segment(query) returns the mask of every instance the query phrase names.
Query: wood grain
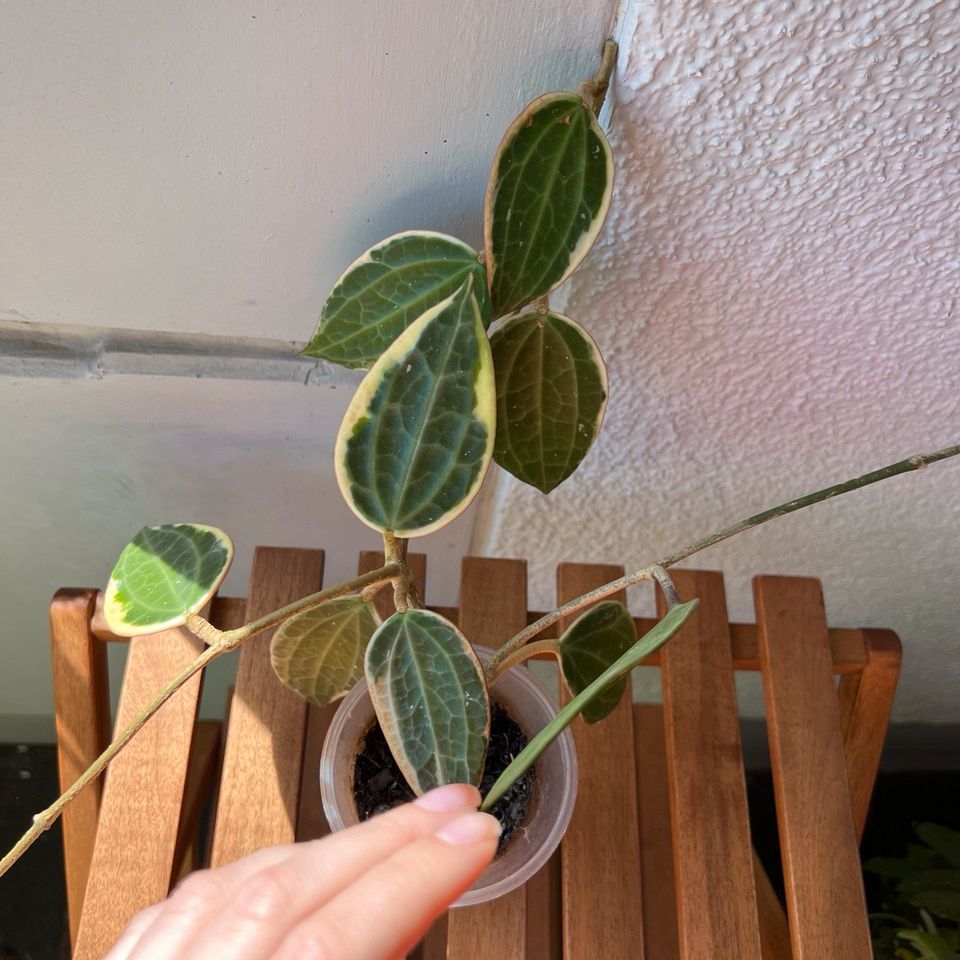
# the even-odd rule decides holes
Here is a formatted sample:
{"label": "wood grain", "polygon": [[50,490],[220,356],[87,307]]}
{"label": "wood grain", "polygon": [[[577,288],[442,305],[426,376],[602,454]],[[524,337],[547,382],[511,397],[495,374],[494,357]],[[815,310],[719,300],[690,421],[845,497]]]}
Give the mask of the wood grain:
{"label": "wood grain", "polygon": [[[680,952],[682,960],[760,960],[761,955],[746,792],[723,579],[717,572],[674,570],[672,575],[682,601],[699,598],[699,606],[676,636],[661,649],[667,771],[674,830],[673,843]],[[661,617],[667,612],[663,596],[658,590],[657,605]]]}
{"label": "wood grain", "polygon": [[870,960],[872,954],[846,767],[838,701],[834,687],[822,595],[818,580],[760,575],[753,581],[759,631],[771,755],[792,947],[795,960]]}
{"label": "wood grain", "polygon": [[[246,642],[241,649],[225,749],[211,856],[211,866],[228,863],[266,846],[295,840],[306,728],[307,703],[280,683],[274,675],[270,661],[271,630]],[[255,550],[245,620],[249,621],[321,588],[323,573],[323,551],[259,547]]]}
{"label": "wood grain", "polygon": [[[110,734],[109,699],[106,646],[92,634],[90,626],[98,591],[62,589],[54,596],[50,609],[52,676],[60,790],[65,791],[86,770],[107,745]],[[68,916],[71,944],[75,944],[95,842],[103,781],[97,778],[64,810],[61,818]]]}
{"label": "wood grain", "polygon": [[[95,846],[75,951],[75,960],[98,960],[106,953],[135,913],[167,896],[173,870],[181,808],[199,701],[201,677],[196,674],[155,714],[110,765],[104,785]],[[115,729],[124,729],[171,678],[196,658],[205,645],[183,628],[130,640]]]}
{"label": "wood grain", "polygon": [[674,869],[672,820],[666,767],[667,763],[664,728],[663,709],[659,704],[637,704],[634,708],[634,717],[639,834],[640,838],[640,870],[642,881],[642,906],[646,960],[676,960],[680,955]]}
{"label": "wood grain", "polygon": [[220,720],[202,720],[197,723],[192,745],[183,797],[172,881],[172,886],[186,874],[200,868],[203,857],[199,835],[201,817],[213,790],[221,757],[223,725]]}
{"label": "wood grain", "polygon": [[[562,845],[564,957],[568,960],[643,958],[642,899],[639,863],[638,814],[634,758],[634,732],[629,683],[621,704],[601,723],[590,726],[579,717],[571,726],[575,738],[580,777],[576,809]],[[558,599],[562,603],[622,575],[622,566],[563,563],[558,566]]]}
{"label": "wood grain", "polygon": [[863,630],[868,660],[862,672],[841,677],[838,692],[848,777],[855,825],[858,840],[862,837],[900,673],[902,653],[899,638],[891,630]]}
{"label": "wood grain", "polygon": [[[473,644],[496,649],[526,625],[527,601],[526,561],[465,557],[462,562],[459,619],[460,629]],[[494,901],[449,912],[447,934],[447,957],[451,960],[481,960],[494,957],[500,960],[524,960],[526,953],[526,890],[520,888]],[[550,911],[548,902],[542,908]]]}

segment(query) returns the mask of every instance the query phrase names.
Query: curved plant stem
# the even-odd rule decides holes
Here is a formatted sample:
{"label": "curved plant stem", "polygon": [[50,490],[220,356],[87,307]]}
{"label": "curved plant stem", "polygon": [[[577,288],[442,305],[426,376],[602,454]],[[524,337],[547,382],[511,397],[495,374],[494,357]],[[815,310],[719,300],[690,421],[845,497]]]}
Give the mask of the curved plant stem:
{"label": "curved plant stem", "polygon": [[487,678],[488,685],[494,683],[506,671],[528,659],[543,654],[559,655],[559,642],[555,637],[526,644],[515,651],[501,663],[494,675]]}
{"label": "curved plant stem", "polygon": [[593,603],[645,580],[656,579],[663,584],[658,568],[667,568],[705,549],[753,527],[812,505],[901,474],[922,469],[931,464],[960,454],[960,443],[933,452],[913,456],[844,482],[801,497],[754,515],[699,539],[651,565],[595,589],[567,603],[531,624],[501,647],[495,656],[488,661],[485,668],[488,683],[501,672],[501,665],[528,641],[556,622]]}
{"label": "curved plant stem", "polygon": [[200,616],[191,617],[188,628],[211,645],[199,656],[171,680],[109,745],[103,752],[53,804],[34,816],[32,825],[16,844],[0,861],[0,877],[4,874],[43,833],[52,826],[62,811],[83,789],[90,781],[97,777],[149,720],[189,679],[219,656],[232,650],[253,636],[297,613],[311,609],[331,599],[366,588],[376,583],[394,579],[401,573],[397,564],[388,563],[381,568],[303,598],[234,630],[219,631]]}

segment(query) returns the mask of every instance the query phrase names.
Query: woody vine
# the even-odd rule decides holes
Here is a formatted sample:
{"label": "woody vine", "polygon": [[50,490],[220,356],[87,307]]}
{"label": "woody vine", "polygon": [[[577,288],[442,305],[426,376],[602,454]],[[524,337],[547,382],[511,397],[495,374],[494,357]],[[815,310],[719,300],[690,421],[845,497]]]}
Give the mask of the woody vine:
{"label": "woody vine", "polygon": [[[588,453],[601,427],[609,385],[600,349],[578,321],[549,309],[548,295],[578,268],[599,234],[611,202],[614,166],[609,144],[597,120],[616,57],[616,44],[606,42],[597,75],[574,92],[551,92],[529,103],[509,127],[494,156],[483,207],[484,253],[440,232],[412,231],[391,236],[357,258],[337,281],[304,354],[367,371],[343,419],[334,454],[340,491],[357,518],[383,535],[385,563],[378,569],[292,603],[233,630],[220,631],[201,616],[230,567],[235,547],[226,532],[204,524],[178,523],[145,528],[123,549],[105,590],[104,615],[113,633],[132,637],[185,627],[208,644],[203,654],[168,683],[73,786],[41,813],[0,864],[1,876],[186,681],[217,658],[272,627],[271,657],[278,680],[317,706],[334,702],[365,682],[392,754],[415,794],[450,782],[481,782],[490,726],[490,690],[505,671],[544,651],[556,656],[572,698],[547,727],[535,734],[482,800],[488,810],[578,714],[591,723],[602,721],[620,701],[632,669],[678,631],[698,601],[679,602],[668,568],[722,540],[779,516],[960,453],[960,445],[916,456],[773,508],[720,530],[554,610],[513,637],[484,666],[455,624],[424,608],[405,558],[409,539],[435,532],[460,514],[476,496],[492,461],[546,494],[570,477]],[[626,607],[607,597],[649,579],[657,583],[667,601],[667,614],[641,638]],[[372,598],[392,586],[396,612],[381,623]],[[576,615],[559,637],[551,627]]]}

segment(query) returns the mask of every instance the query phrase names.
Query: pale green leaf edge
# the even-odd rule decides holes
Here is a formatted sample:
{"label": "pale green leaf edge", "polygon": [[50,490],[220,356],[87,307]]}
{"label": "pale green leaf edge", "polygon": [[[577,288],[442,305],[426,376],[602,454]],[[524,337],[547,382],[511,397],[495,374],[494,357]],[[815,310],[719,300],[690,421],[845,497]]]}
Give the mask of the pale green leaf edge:
{"label": "pale green leaf edge", "polygon": [[[401,750],[393,750],[392,741],[396,739],[396,725],[392,723],[393,714],[390,710],[389,697],[382,684],[371,680],[365,657],[365,672],[368,691],[376,713],[379,724],[396,763],[408,784],[418,797],[426,791],[419,783],[416,772],[407,760],[405,753]],[[472,662],[477,673],[487,706],[487,724],[484,735],[489,741],[490,725],[490,699],[483,667],[469,640],[454,624],[441,615],[427,609],[417,609],[418,613],[426,614],[439,621],[453,632],[461,642],[464,651]],[[389,624],[391,618],[384,622],[369,642],[367,657],[375,642],[378,633]]]}
{"label": "pale green leaf edge", "polygon": [[[322,707],[335,702],[344,697],[353,686],[348,686],[324,699],[308,692],[290,680],[288,668],[294,649],[285,656],[280,655],[285,642],[295,645],[305,642],[306,634],[310,629],[309,622],[321,612],[330,613],[330,607],[342,608],[347,615],[354,616],[370,615],[375,626],[372,636],[382,624],[382,620],[374,604],[363,600],[360,595],[354,594],[333,599],[315,608],[289,618],[281,624],[272,637],[270,646],[271,664],[278,679],[288,688],[312,704]],[[354,666],[353,684],[363,679],[363,664],[366,650],[363,646]],[[291,631],[306,623],[306,633],[294,638]],[[349,607],[355,605],[357,609],[355,614],[349,614]],[[335,639],[340,639],[339,632]],[[334,641],[328,641],[328,646]]]}
{"label": "pale green leaf edge", "polygon": [[[468,244],[456,237],[438,231],[422,230],[408,230],[392,234],[368,249],[349,265],[335,281],[327,300],[345,283],[351,273],[368,263],[374,262],[373,254],[383,250],[394,243],[413,236],[426,237],[433,239],[442,239],[462,248],[472,258],[477,259],[478,266],[482,266],[478,252]],[[322,312],[316,328],[310,339],[301,351],[301,355],[316,359],[326,359],[322,354],[311,351],[311,345],[321,332],[326,318]],[[342,366],[349,366],[339,361],[330,361]],[[369,367],[357,366],[353,369],[372,369]]]}
{"label": "pale green leaf edge", "polygon": [[104,618],[108,627],[113,634],[129,638],[148,635],[184,625],[188,616],[198,612],[209,602],[221,585],[232,564],[235,552],[234,543],[228,534],[220,528],[196,523],[174,523],[161,526],[186,526],[212,533],[226,548],[227,558],[219,575],[205,594],[187,610],[180,615],[155,624],[141,625],[131,625],[125,622],[122,615],[124,608],[117,602],[116,597],[120,584],[118,580],[111,576],[104,594],[103,609]]}
{"label": "pale green leaf edge", "polygon": [[[531,114],[560,99],[581,99],[569,91],[555,91],[543,95],[528,103],[508,127],[497,148],[491,166],[485,193],[483,213],[484,229],[485,261],[488,289],[492,289],[494,272],[496,267],[493,251],[492,233],[493,227],[493,210],[499,188],[498,174],[502,154],[519,129],[525,126]],[[562,274],[541,296],[547,295],[566,281],[585,259],[602,230],[611,205],[615,173],[613,155],[605,133],[588,106],[589,122],[592,130],[597,136],[605,152],[607,172],[607,181],[599,214],[595,217],[590,229],[584,232],[571,253],[567,266]]]}
{"label": "pale green leaf edge", "polygon": [[472,414],[487,429],[487,440],[480,469],[473,484],[460,502],[427,526],[410,529],[388,531],[365,516],[355,503],[351,493],[351,480],[346,467],[347,446],[357,424],[366,414],[370,404],[384,378],[413,348],[429,323],[450,304],[462,288],[426,312],[406,329],[380,357],[361,382],[343,417],[336,441],[334,455],[335,475],[343,498],[354,514],[368,527],[381,533],[389,532],[399,538],[414,538],[430,534],[456,519],[472,502],[478,493],[490,466],[495,438],[496,414],[496,392],[491,349],[482,322],[476,297],[471,293],[481,361],[474,385],[476,399]]}
{"label": "pale green leaf edge", "polygon": [[488,810],[537,759],[557,736],[567,727],[593,697],[635,667],[645,658],[672,637],[698,605],[699,601],[695,599],[686,603],[675,606],[649,631],[633,646],[582,692],[569,701],[545,727],[534,736],[501,775],[484,798],[480,810]]}

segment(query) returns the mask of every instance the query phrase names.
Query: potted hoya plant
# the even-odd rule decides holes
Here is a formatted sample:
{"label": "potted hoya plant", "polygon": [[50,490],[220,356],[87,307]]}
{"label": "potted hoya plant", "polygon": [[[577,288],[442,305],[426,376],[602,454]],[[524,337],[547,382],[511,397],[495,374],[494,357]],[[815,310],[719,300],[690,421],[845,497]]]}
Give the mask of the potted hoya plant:
{"label": "potted hoya plant", "polygon": [[[538,869],[558,845],[574,808],[577,765],[568,725],[576,716],[599,723],[618,705],[632,669],[678,631],[698,601],[679,602],[667,568],[711,545],[780,515],[959,453],[960,446],[917,456],[773,508],[720,530],[544,615],[494,652],[476,648],[454,623],[425,608],[406,561],[408,540],[437,531],[458,516],[476,496],[492,461],[546,494],[565,481],[585,458],[601,427],[609,386],[599,347],[577,320],[551,310],[547,297],[585,260],[611,204],[614,167],[610,146],[597,120],[617,50],[608,41],[596,76],[574,92],[550,92],[529,103],[508,128],[493,158],[483,209],[484,252],[440,232],[412,231],[388,237],[347,266],[327,300],[305,354],[366,371],[341,423],[334,455],[339,488],[353,513],[384,538],[384,566],[299,600],[235,629],[220,631],[202,617],[233,559],[234,545],[224,531],[191,522],[143,528],[122,551],[104,594],[104,613],[110,630],[131,637],[183,625],[207,643],[206,651],[169,683],[63,796],[35,817],[32,827],[0,863],[1,875],[184,682],[216,658],[272,627],[271,658],[279,682],[317,706],[343,701],[328,733],[320,770],[323,803],[332,828],[341,828],[445,783],[470,782],[481,788],[483,809],[497,814],[504,828],[499,855],[461,903],[480,902],[511,890]],[[606,598],[641,581],[656,581],[667,602],[667,614],[641,638],[626,606]],[[562,709],[521,664],[533,655],[555,655],[569,696]],[[394,612],[381,622],[373,600],[382,589],[392,589]]]}

